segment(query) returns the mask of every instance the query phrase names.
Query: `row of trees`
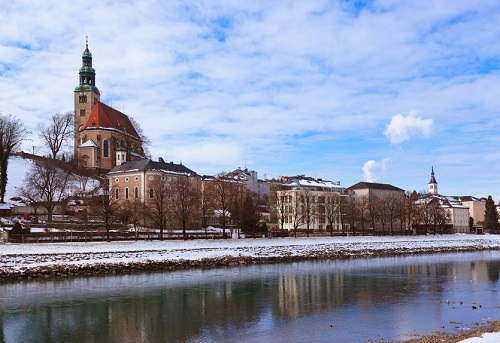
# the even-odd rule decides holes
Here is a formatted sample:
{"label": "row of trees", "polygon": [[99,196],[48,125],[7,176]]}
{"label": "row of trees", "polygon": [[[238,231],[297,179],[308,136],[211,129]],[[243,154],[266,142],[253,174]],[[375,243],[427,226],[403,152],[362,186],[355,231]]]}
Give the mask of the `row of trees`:
{"label": "row of trees", "polygon": [[224,236],[226,233],[226,229],[233,225],[248,232],[255,230],[260,218],[260,214],[258,210],[258,200],[256,195],[248,192],[243,184],[224,177],[224,172],[215,177],[207,180],[201,180],[196,177],[176,177],[174,182],[168,181],[168,177],[157,177],[151,184],[151,193],[142,208],[136,204],[137,200],[125,202],[125,208],[130,217],[137,222],[133,224],[139,224],[139,218],[143,217],[143,223],[149,221],[160,230],[160,237],[165,229],[172,228],[181,228],[185,237],[188,228],[208,227],[211,223],[222,226]]}
{"label": "row of trees", "polygon": [[[189,235],[187,230],[202,227],[207,228],[210,224],[222,226],[224,236],[229,227],[235,226],[247,232],[255,232],[260,216],[256,195],[246,191],[243,184],[219,176],[209,180],[202,181],[198,178],[182,176],[172,177],[164,175],[157,175],[151,183],[144,202],[135,194],[127,194],[124,199],[115,195],[120,191],[116,186],[109,186],[109,181],[106,181],[98,194],[94,196],[93,206],[89,208],[90,213],[85,213],[85,217],[94,216],[99,216],[102,220],[108,234],[113,222],[119,220],[133,225],[137,234],[139,227],[143,226],[158,229],[160,239],[163,239],[166,230],[181,229],[185,238]],[[48,209],[52,208],[44,204],[50,200],[46,197],[43,201],[37,202]],[[33,184],[28,188],[33,189]]]}
{"label": "row of trees", "polygon": [[332,236],[337,227],[343,234],[347,230],[353,233],[365,235],[368,229],[372,229],[381,234],[394,234],[399,231],[402,235],[408,229],[422,227],[428,229],[432,229],[436,232],[443,232],[450,219],[450,215],[438,198],[430,197],[424,194],[413,193],[399,194],[390,193],[382,195],[371,194],[364,196],[355,197],[336,193],[323,193],[319,196],[313,192],[306,190],[302,191],[277,191],[272,209],[272,217],[282,231],[286,227],[291,227],[295,237],[299,228],[304,228],[308,237],[311,228],[315,222],[326,225]]}

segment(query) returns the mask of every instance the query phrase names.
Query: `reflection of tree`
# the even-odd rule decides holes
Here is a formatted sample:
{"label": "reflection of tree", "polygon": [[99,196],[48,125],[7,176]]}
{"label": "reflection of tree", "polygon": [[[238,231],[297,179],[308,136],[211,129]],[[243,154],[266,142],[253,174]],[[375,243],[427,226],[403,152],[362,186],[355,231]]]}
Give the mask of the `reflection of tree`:
{"label": "reflection of tree", "polygon": [[500,263],[497,262],[499,261],[493,261],[491,262],[486,262],[486,267],[489,281],[497,282],[500,278]]}
{"label": "reflection of tree", "polygon": [[[291,319],[347,307],[351,305],[378,308],[390,299],[391,303],[404,303],[407,297],[415,297],[423,289],[439,294],[445,290],[444,284],[457,276],[457,272],[468,273],[472,268],[470,263],[453,264],[445,263],[383,265],[372,267],[339,268],[331,262],[307,263],[301,264],[278,265],[275,276],[263,276],[261,267],[240,270],[244,278],[213,279],[197,284],[180,285],[160,284],[162,279],[171,280],[176,278],[175,274],[161,273],[144,276],[124,276],[119,278],[124,285],[144,284],[144,288],[133,289],[114,287],[113,278],[91,278],[84,281],[85,286],[99,285],[114,288],[110,293],[91,299],[78,299],[69,294],[70,299],[30,306],[11,314],[8,320],[11,326],[19,327],[19,337],[28,342],[53,342],[60,341],[85,342],[122,342],[195,341],[201,337],[216,341],[221,337],[228,337],[234,332],[245,329],[271,312],[273,319]],[[490,280],[498,280],[500,271],[497,261],[487,262],[487,268]],[[64,288],[84,288],[82,283],[73,287],[72,281],[61,281]],[[229,275],[239,269],[217,270],[222,275]],[[37,287],[59,288],[51,284],[44,283]],[[2,322],[0,322],[0,342],[2,338]],[[5,318],[0,316],[5,326]]]}

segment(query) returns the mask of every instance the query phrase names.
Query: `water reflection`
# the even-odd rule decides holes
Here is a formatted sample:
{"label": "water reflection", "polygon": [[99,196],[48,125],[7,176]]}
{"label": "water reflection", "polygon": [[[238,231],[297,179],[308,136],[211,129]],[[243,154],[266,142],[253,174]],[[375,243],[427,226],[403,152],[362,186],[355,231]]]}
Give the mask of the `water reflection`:
{"label": "water reflection", "polygon": [[469,324],[498,318],[500,253],[496,252],[337,261],[309,262],[245,267],[71,279],[72,280],[20,282],[0,284],[0,342],[193,342],[204,341],[279,342],[332,341],[341,342],[364,341],[370,338],[402,339],[416,331],[423,333],[438,330],[453,330],[457,323]]}

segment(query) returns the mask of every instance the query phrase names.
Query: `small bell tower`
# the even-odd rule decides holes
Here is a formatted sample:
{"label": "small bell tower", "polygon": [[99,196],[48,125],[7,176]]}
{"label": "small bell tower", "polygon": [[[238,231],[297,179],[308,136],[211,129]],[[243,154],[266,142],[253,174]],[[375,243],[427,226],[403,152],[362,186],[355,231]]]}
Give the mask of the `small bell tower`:
{"label": "small bell tower", "polygon": [[119,166],[124,163],[127,162],[127,153],[126,149],[120,146],[116,148],[116,166]]}
{"label": "small bell tower", "polygon": [[431,172],[431,176],[430,180],[428,184],[428,193],[432,195],[438,195],[438,184],[435,178],[433,167],[432,166]]}
{"label": "small bell tower", "polygon": [[86,37],[86,47],[82,55],[82,65],[79,71],[79,84],[74,91],[74,158],[78,160],[78,146],[85,142],[80,142],[80,131],[90,114],[94,105],[100,100],[100,93],[95,84],[95,70],[92,66],[92,55],[88,48],[88,37]]}

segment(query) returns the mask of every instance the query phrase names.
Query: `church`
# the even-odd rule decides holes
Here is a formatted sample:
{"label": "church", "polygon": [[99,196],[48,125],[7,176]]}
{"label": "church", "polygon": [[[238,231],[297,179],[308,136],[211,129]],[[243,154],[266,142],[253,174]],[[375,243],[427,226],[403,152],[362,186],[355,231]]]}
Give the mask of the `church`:
{"label": "church", "polygon": [[89,49],[87,40],[85,49],[82,55],[82,65],[79,71],[79,84],[74,91],[74,158],[81,167],[109,170],[126,162],[145,158],[142,140],[132,122],[127,115],[105,104],[100,101],[100,93],[96,85],[95,78],[96,74],[92,64],[92,55]]}

